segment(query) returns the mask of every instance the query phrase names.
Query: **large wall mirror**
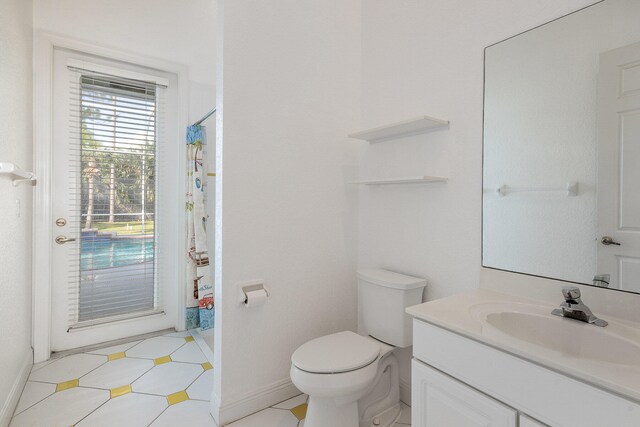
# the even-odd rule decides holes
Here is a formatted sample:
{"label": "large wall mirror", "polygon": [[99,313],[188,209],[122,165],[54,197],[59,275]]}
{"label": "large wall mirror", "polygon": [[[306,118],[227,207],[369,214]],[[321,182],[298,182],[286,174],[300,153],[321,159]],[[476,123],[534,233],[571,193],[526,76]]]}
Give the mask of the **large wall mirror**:
{"label": "large wall mirror", "polygon": [[498,269],[640,293],[640,0],[605,0],[581,10],[486,48],[485,55],[484,155],[483,186],[483,266]]}

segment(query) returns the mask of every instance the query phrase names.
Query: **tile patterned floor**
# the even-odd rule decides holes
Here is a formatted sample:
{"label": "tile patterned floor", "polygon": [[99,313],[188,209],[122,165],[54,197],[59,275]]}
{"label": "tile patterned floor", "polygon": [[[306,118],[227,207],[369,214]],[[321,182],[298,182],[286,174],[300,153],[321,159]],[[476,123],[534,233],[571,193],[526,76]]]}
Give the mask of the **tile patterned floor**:
{"label": "tile patterned floor", "polygon": [[[227,427],[303,427],[307,408],[307,395],[302,394],[244,418],[228,425]],[[401,415],[394,426],[399,427],[406,427],[411,425],[411,408],[403,403],[401,403],[402,409]]]}
{"label": "tile patterned floor", "polygon": [[216,427],[209,413],[209,400],[213,382],[213,368],[189,332],[180,332],[54,359],[34,366],[15,412],[10,427],[36,426],[118,427],[207,426]]}
{"label": "tile patterned floor", "polygon": [[[213,368],[189,332],[178,332],[129,343],[103,348],[48,361],[34,366],[17,407],[10,427],[36,426],[41,427],[113,427],[216,427],[209,413],[209,401],[213,383]],[[300,395],[227,425],[231,427],[303,427],[307,408],[307,395]],[[403,427],[411,424],[411,408],[403,404],[403,411],[396,425]]]}

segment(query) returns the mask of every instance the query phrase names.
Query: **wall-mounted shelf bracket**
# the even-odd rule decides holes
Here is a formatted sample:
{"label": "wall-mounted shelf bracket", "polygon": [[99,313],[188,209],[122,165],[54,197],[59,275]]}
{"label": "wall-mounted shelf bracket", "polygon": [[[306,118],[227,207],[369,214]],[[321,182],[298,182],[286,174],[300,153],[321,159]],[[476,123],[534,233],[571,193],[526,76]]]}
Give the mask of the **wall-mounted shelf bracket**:
{"label": "wall-mounted shelf bracket", "polygon": [[35,184],[36,180],[35,174],[32,172],[25,171],[21,169],[16,165],[12,163],[8,162],[0,162],[0,175],[6,175],[12,178],[12,183],[15,188],[19,183],[27,182],[31,182],[33,186]]}

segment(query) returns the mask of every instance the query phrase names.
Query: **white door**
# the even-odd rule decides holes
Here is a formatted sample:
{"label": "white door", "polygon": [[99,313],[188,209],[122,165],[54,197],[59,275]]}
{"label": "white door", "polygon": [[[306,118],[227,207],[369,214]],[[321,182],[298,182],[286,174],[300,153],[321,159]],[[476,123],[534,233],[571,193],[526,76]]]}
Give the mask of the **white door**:
{"label": "white door", "polygon": [[600,54],[600,67],[598,81],[598,256],[598,275],[610,274],[609,288],[640,292],[640,42]]}
{"label": "white door", "polygon": [[51,351],[58,351],[90,345],[144,333],[175,327],[177,322],[175,301],[179,284],[176,266],[181,254],[177,240],[179,219],[174,216],[183,194],[176,187],[180,168],[176,155],[176,121],[171,119],[177,96],[177,76],[168,73],[61,49],[54,49],[52,94],[53,104],[53,127],[51,218],[54,229],[54,240],[51,244],[52,261],[51,294]]}
{"label": "white door", "polygon": [[412,427],[515,427],[517,423],[517,411],[469,387],[414,359],[412,363]]}

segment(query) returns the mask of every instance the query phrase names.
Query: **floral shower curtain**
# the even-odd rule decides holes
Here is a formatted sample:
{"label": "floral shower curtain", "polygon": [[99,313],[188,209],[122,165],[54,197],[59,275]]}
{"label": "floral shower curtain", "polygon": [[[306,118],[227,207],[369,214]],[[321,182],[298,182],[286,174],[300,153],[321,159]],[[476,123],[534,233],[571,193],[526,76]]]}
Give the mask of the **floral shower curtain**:
{"label": "floral shower curtain", "polygon": [[204,330],[214,327],[214,301],[212,277],[210,273],[206,231],[207,215],[205,207],[205,192],[207,175],[204,152],[205,140],[205,128],[196,124],[187,128],[187,184],[186,200],[187,222],[187,275],[186,279],[187,293],[187,311],[186,325],[187,329],[199,327]]}

